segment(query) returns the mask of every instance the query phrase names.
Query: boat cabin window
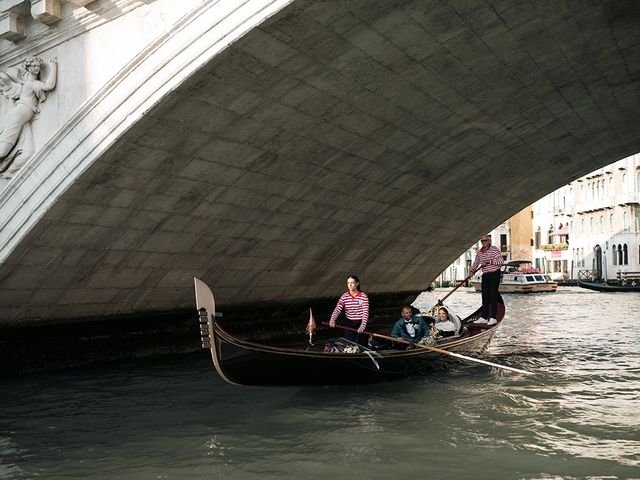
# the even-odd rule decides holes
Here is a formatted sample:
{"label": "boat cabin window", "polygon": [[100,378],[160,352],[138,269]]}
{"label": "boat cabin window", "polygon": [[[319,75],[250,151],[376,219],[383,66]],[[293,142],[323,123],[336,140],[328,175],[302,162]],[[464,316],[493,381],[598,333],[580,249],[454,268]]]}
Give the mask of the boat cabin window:
{"label": "boat cabin window", "polygon": [[527,281],[531,281],[530,282],[534,281],[534,277],[532,276],[526,276]]}
{"label": "boat cabin window", "polygon": [[535,280],[540,281],[544,281],[544,277],[541,275],[536,275],[535,278]]}
{"label": "boat cabin window", "polygon": [[524,279],[522,278],[524,277],[518,276],[514,278],[516,279],[515,280],[519,282],[523,282]]}

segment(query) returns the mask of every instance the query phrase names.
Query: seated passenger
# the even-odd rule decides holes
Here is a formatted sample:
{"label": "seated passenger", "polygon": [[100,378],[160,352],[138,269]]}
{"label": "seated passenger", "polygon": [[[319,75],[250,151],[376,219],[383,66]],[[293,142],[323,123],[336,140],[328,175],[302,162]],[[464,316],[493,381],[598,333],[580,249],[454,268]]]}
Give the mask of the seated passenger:
{"label": "seated passenger", "polygon": [[419,315],[414,315],[410,306],[406,305],[402,307],[401,313],[401,317],[395,324],[391,332],[391,336],[405,340],[412,343],[418,343],[423,337],[429,333],[429,329],[423,318]]}
{"label": "seated passenger", "polygon": [[434,326],[440,336],[451,336],[457,333],[459,327],[454,320],[458,320],[452,313],[451,315],[445,306],[439,308],[438,313],[438,318]]}

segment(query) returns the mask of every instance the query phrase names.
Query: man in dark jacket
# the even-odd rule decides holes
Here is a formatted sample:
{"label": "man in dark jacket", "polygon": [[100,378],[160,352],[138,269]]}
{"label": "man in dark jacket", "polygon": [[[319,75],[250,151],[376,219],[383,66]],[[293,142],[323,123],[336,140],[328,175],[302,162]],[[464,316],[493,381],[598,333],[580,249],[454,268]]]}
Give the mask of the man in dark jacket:
{"label": "man in dark jacket", "polygon": [[419,342],[423,337],[429,334],[429,328],[421,316],[417,315],[413,315],[411,307],[407,305],[402,307],[401,313],[401,317],[395,324],[391,332],[391,336],[415,343]]}

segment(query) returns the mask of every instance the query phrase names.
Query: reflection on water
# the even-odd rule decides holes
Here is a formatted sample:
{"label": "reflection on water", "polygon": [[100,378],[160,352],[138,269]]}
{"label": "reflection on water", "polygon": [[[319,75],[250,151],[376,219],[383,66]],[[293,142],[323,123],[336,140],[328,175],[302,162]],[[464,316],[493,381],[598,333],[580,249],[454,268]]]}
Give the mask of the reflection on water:
{"label": "reflection on water", "polygon": [[[371,386],[254,388],[225,385],[213,372],[207,354],[127,364],[2,380],[0,403],[0,478],[94,479],[191,478],[383,478],[420,475],[425,478],[640,478],[640,360],[637,324],[640,314],[640,294],[603,294],[568,287],[553,294],[505,297],[508,314],[484,358],[536,372],[534,376],[520,376],[474,364],[450,363],[426,377]],[[449,299],[459,313],[471,312],[479,301],[479,294],[458,292]],[[446,291],[425,292],[417,301],[421,307],[431,307]]]}

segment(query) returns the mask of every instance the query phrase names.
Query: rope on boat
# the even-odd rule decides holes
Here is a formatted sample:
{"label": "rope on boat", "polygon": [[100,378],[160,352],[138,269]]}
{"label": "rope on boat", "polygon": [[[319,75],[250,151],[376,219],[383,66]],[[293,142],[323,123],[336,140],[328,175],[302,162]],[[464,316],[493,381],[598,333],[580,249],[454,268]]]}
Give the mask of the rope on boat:
{"label": "rope on boat", "polygon": [[377,369],[380,370],[380,367],[378,363],[373,357],[372,353],[366,350],[364,352],[371,360]]}
{"label": "rope on boat", "polygon": [[344,349],[344,353],[358,353],[362,352],[366,354],[370,359],[376,368],[376,369],[380,370],[379,363],[374,359],[374,355],[378,356],[378,357],[382,358],[382,356],[377,352],[370,350],[363,346],[357,343],[342,337],[342,340],[351,344],[350,346]]}

